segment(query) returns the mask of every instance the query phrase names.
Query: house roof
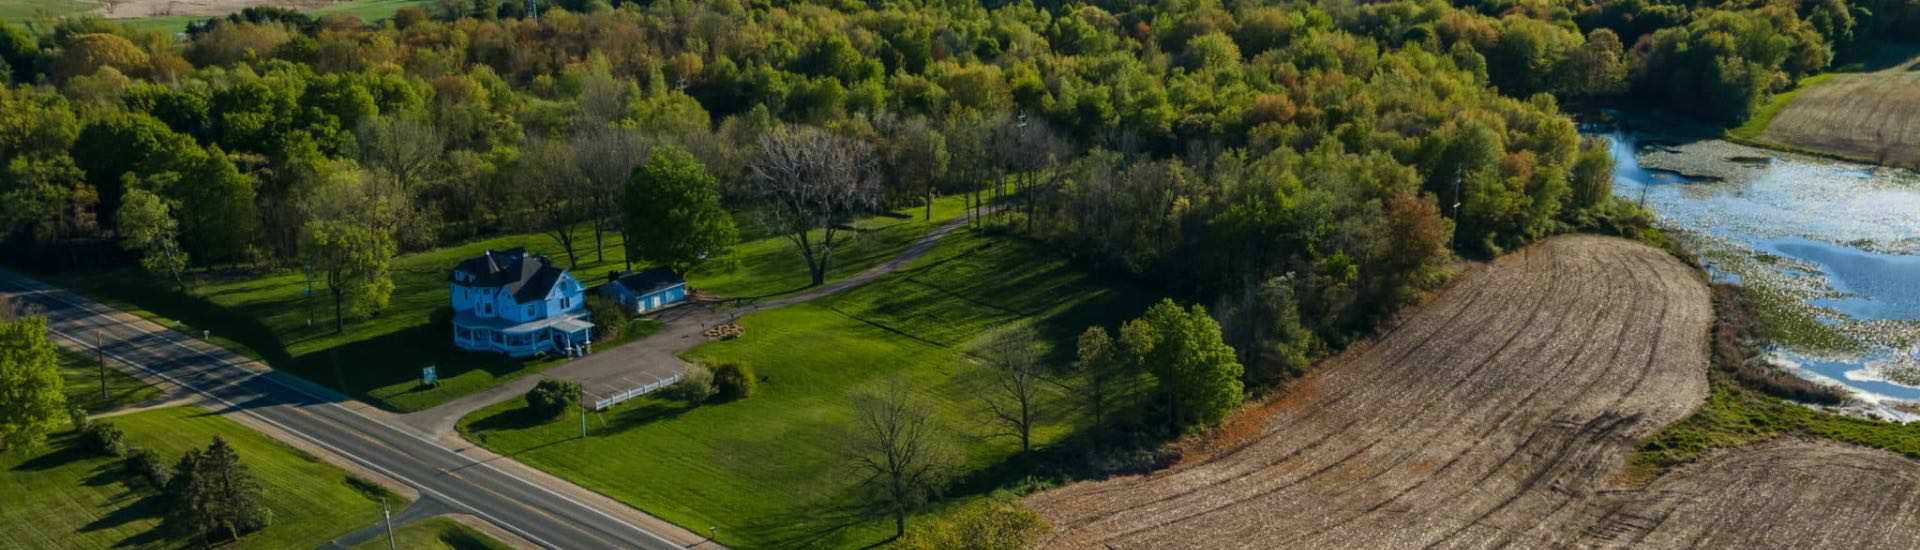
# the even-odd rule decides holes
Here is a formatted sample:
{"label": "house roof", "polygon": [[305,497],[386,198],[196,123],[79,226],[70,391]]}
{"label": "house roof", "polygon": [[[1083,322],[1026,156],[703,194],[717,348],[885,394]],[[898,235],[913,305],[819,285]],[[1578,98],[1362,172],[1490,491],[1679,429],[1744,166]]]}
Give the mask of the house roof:
{"label": "house roof", "polygon": [[476,287],[497,287],[512,295],[516,302],[523,303],[543,300],[564,274],[565,270],[554,266],[546,257],[537,255],[529,257],[523,248],[515,248],[501,251],[488,251],[479,256],[462,261],[454,270],[471,275],[473,281],[461,283]]}
{"label": "house roof", "polygon": [[665,267],[657,267],[641,272],[628,274],[617,279],[615,283],[638,295],[646,295],[686,283],[684,279],[672,269]]}

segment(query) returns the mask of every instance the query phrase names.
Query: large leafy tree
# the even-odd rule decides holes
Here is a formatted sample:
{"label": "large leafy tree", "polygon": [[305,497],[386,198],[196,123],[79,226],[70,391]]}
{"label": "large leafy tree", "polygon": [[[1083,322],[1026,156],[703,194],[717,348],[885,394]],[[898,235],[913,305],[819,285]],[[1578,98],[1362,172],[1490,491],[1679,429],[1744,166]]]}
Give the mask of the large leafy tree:
{"label": "large leafy tree", "polygon": [[[53,344],[48,340],[46,319],[37,317],[0,321],[0,451],[33,448],[43,443],[47,435],[59,427],[66,411],[63,379],[58,370],[58,360]],[[12,317],[12,303],[0,305],[9,308],[5,313]]]}
{"label": "large leafy tree", "polygon": [[116,216],[122,247],[141,254],[140,265],[152,274],[168,276],[181,291],[185,289],[183,274],[189,263],[189,258],[178,242],[178,228],[169,206],[163,199],[143,189],[131,189],[127,193]]}
{"label": "large leafy tree", "polygon": [[706,261],[723,255],[738,238],[738,231],[729,213],[721,206],[717,182],[691,154],[674,147],[663,147],[654,151],[650,160],[634,171],[626,186],[622,204],[624,240],[628,258],[667,266],[684,273]]}
{"label": "large leafy tree", "polygon": [[217,146],[210,146],[206,152],[182,160],[178,180],[162,191],[179,206],[176,210],[181,226],[181,243],[190,252],[204,260],[239,258],[256,239],[255,229],[257,220],[254,181],[240,173],[230,158]]}
{"label": "large leafy tree", "polygon": [[1170,426],[1180,430],[1208,428],[1222,421],[1243,399],[1242,367],[1235,357],[1233,350],[1224,343],[1219,325],[1208,314],[1206,308],[1196,305],[1184,311],[1170,300],[1164,300],[1150,308],[1141,318],[1129,322],[1123,327],[1120,343],[1136,363],[1155,376],[1159,383],[1159,392],[1165,400]]}
{"label": "large leafy tree", "polygon": [[315,220],[307,226],[300,248],[306,257],[307,268],[320,275],[334,300],[337,332],[342,331],[347,313],[366,314],[385,308],[395,287],[390,272],[390,264],[396,249],[391,236],[377,228],[363,224],[337,220]]}

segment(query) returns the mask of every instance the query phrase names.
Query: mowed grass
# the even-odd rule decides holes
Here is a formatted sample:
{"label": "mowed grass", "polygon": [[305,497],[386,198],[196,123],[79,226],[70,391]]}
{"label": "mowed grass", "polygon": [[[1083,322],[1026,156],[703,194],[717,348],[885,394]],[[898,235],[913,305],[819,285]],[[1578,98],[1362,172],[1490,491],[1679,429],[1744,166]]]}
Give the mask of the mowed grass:
{"label": "mowed grass", "polygon": [[[263,273],[201,272],[191,292],[182,294],[164,281],[133,267],[104,271],[50,274],[50,282],[80,291],[114,306],[198,336],[209,330],[214,342],[383,409],[401,412],[417,411],[561,364],[561,359],[517,360],[498,355],[461,351],[428,323],[432,310],[449,303],[448,273],[459,261],[493,250],[523,247],[568,266],[565,252],[546,234],[522,234],[488,239],[397,257],[392,268],[396,287],[388,309],[372,319],[350,319],[342,332],[335,332],[331,299],[322,282],[314,281],[312,297],[307,297],[308,278],[296,268]],[[784,237],[769,237],[741,244],[721,266],[690,275],[689,285],[705,293],[742,297],[767,297],[805,289],[809,281],[803,261]],[[844,247],[838,252],[828,280],[838,280],[894,257],[938,224],[961,213],[959,196],[937,200],[933,221],[924,220],[915,209],[856,222]],[[624,269],[624,251],[618,233],[608,233],[603,254],[594,252],[591,233],[583,229],[575,238],[579,267],[572,273],[592,289],[603,283],[608,272]],[[435,364],[441,383],[431,388],[418,384],[421,368]],[[622,342],[596,342],[595,350],[604,350]]]}
{"label": "mowed grass", "polygon": [[[185,541],[167,539],[158,529],[165,504],[152,494],[128,490],[119,460],[99,457],[78,449],[75,433],[56,435],[45,448],[30,454],[4,453],[0,455],[0,548],[40,549],[145,548],[187,548]],[[275,513],[273,523],[264,530],[250,535],[228,548],[312,548],[350,530],[369,525],[380,518],[380,504],[350,484],[348,473],[236,423],[195,407],[174,407],[109,418],[125,431],[127,444],[154,450],[170,465],[188,448],[204,448],[216,434],[228,440],[264,487],[267,507]]]}
{"label": "mowed grass", "polygon": [[[409,550],[509,550],[511,547],[477,530],[446,517],[434,517],[395,529],[393,547]],[[389,548],[389,542],[384,535],[376,539],[354,546],[355,550],[384,550]]]}
{"label": "mowed grass", "polygon": [[139,403],[160,397],[163,391],[110,367],[102,371],[93,356],[72,352],[63,348],[58,351],[60,360],[60,370],[64,383],[65,394],[68,404],[95,413],[111,410],[120,406]]}
{"label": "mowed grass", "polygon": [[[1012,438],[992,437],[980,397],[990,390],[978,381],[953,377],[967,363],[964,353],[983,333],[1019,325],[1032,325],[1054,349],[1047,360],[1057,366],[1068,360],[1077,333],[1094,324],[1112,325],[1143,312],[1152,296],[1142,288],[1079,268],[1039,243],[986,237],[964,229],[952,234],[910,267],[868,285],[816,301],[752,314],[742,319],[746,334],[734,340],[708,343],[689,352],[689,360],[746,364],[762,378],[754,395],[746,400],[692,408],[659,399],[642,399],[590,417],[591,437],[578,439],[576,419],[537,423],[523,414],[521,399],[499,404],[462,419],[461,429],[469,439],[700,533],[717,526],[720,543],[741,548],[861,547],[885,541],[892,533],[891,521],[864,513],[836,454],[843,428],[851,422],[849,395],[900,377],[931,402],[944,433],[964,452],[966,480],[952,497],[960,501],[1016,483],[1034,472]],[[1035,434],[1038,455],[1086,423],[1057,390],[1044,398],[1042,427]]]}
{"label": "mowed grass", "polygon": [[[135,268],[51,275],[51,282],[89,294],[110,304],[198,336],[209,330],[217,343],[355,398],[394,411],[420,410],[561,363],[557,360],[517,360],[494,354],[464,352],[453,346],[450,336],[438,332],[428,323],[432,310],[448,303],[447,272],[460,260],[493,250],[524,246],[534,253],[547,253],[563,265],[567,262],[551,239],[538,235],[520,235],[485,240],[399,257],[392,266],[396,289],[387,310],[373,318],[349,320],[342,331],[335,332],[331,299],[322,283],[314,281],[312,297],[307,297],[308,279],[298,269],[265,273],[201,273],[191,293],[183,293]],[[580,274],[592,273],[622,266],[616,242],[603,262],[589,249],[581,258]],[[419,384],[420,368],[436,364],[441,384],[428,388]]]}

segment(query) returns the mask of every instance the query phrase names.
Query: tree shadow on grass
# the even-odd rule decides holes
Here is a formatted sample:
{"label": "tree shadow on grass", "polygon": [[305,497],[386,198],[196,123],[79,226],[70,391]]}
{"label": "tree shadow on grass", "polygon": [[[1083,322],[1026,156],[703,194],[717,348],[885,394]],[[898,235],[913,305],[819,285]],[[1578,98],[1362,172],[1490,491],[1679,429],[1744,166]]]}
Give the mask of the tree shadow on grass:
{"label": "tree shadow on grass", "polygon": [[61,467],[73,462],[91,457],[92,453],[81,445],[78,436],[70,432],[66,434],[50,438],[46,444],[52,450],[15,465],[11,470],[22,472],[33,472],[50,470]]}
{"label": "tree shadow on grass", "polygon": [[821,499],[811,504],[798,506],[788,511],[757,518],[744,526],[765,544],[758,545],[773,548],[875,548],[893,540],[891,531],[867,541],[853,540],[860,532],[860,527],[887,518],[885,512],[866,505],[847,493]]}
{"label": "tree shadow on grass", "polygon": [[[151,493],[143,495],[79,528],[80,533],[117,529],[137,521],[149,519],[158,519],[163,513],[166,505],[165,498],[160,495]],[[164,533],[156,527],[135,534],[119,542],[116,546],[137,546],[164,539]]]}
{"label": "tree shadow on grass", "polygon": [[[250,349],[270,364],[284,364],[291,358],[281,338],[269,327],[243,311],[231,309],[213,302],[202,296],[180,292],[170,286],[157,284],[153,278],[123,270],[82,276],[71,280],[88,293],[107,300],[131,305],[165,318],[178,321],[195,330],[207,330]],[[297,306],[282,301],[251,306],[268,310]]]}
{"label": "tree shadow on grass", "polygon": [[[432,391],[438,388],[418,384],[423,367],[434,365],[441,380],[452,379],[474,371],[485,371],[495,382],[530,371],[541,359],[516,359],[501,354],[473,352],[454,347],[451,336],[430,325],[422,324],[395,332],[342,344],[329,349],[300,356],[292,362],[289,370],[303,378],[325,385],[355,398],[395,410],[404,409],[391,399]],[[411,383],[405,391],[383,396],[373,392]]]}

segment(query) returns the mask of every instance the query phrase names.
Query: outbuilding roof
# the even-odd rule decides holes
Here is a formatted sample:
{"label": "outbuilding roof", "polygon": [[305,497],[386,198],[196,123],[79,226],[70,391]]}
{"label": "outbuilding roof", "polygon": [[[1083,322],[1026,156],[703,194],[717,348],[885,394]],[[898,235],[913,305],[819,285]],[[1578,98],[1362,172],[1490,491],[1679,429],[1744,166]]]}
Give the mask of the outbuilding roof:
{"label": "outbuilding roof", "polygon": [[613,282],[623,287],[637,295],[646,295],[676,286],[685,284],[684,279],[672,269],[665,267],[657,267],[642,272],[626,274]]}

